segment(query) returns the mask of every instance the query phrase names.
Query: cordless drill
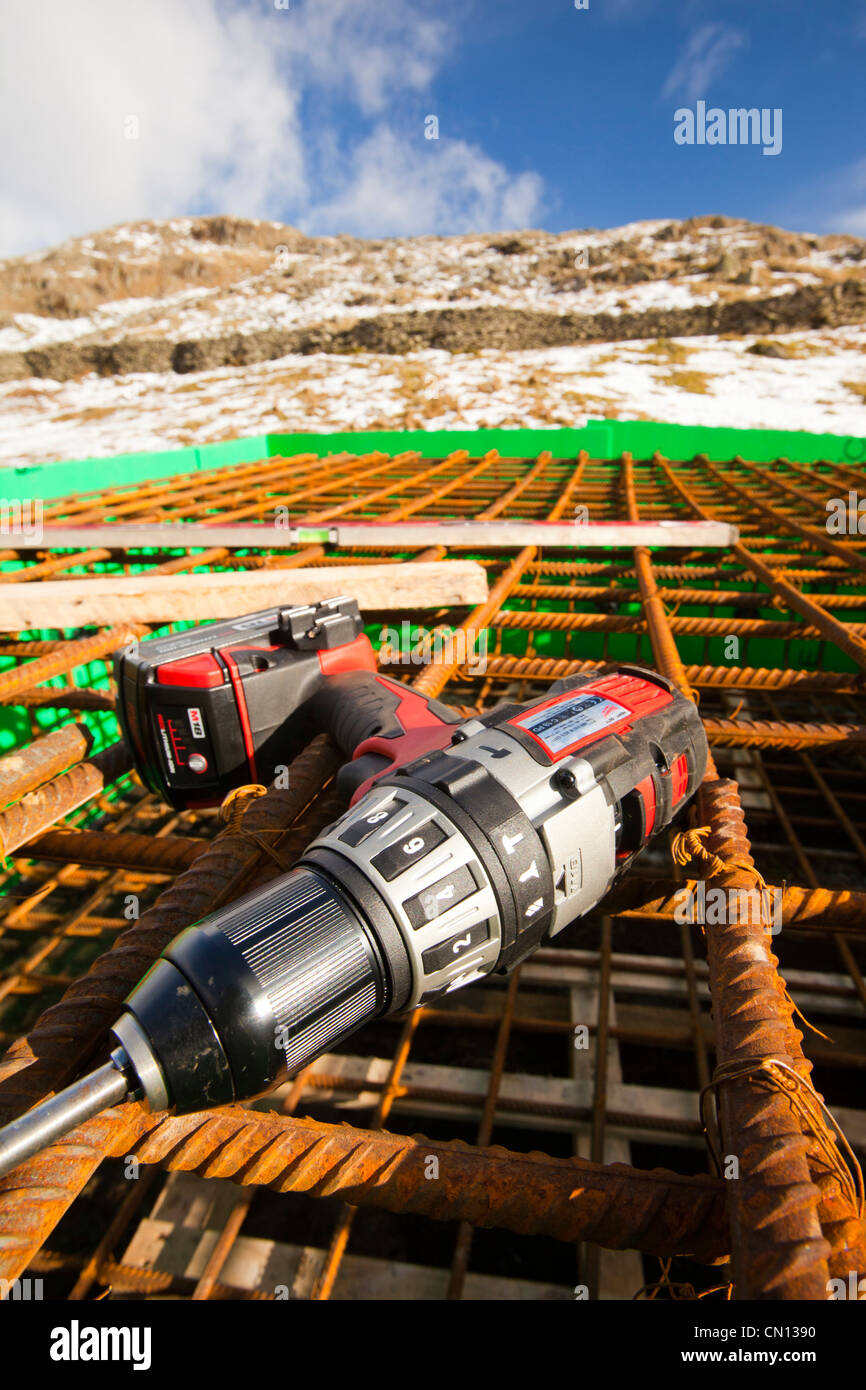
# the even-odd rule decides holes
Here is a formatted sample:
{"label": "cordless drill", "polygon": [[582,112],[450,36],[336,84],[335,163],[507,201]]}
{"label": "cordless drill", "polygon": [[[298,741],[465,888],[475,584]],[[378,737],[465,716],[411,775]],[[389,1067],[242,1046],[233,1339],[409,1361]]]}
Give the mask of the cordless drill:
{"label": "cordless drill", "polygon": [[232,787],[273,774],[315,731],[328,730],[348,759],[339,777],[351,798],[349,810],[317,837],[290,871],[180,933],[128,997],[114,1026],[111,1062],[0,1131],[0,1175],[98,1109],[130,1097],[179,1114],[261,1095],[377,1016],[409,1010],[495,972],[507,974],[540,944],[595,907],[652,837],[665,830],[699,785],[707,763],[707,743],[696,707],[655,672],[623,665],[557,682],[546,696],[469,719],[379,672],[354,601],[341,597],[313,607],[270,611],[130,646],[116,660],[120,718],[144,781],[176,807],[218,803]]}

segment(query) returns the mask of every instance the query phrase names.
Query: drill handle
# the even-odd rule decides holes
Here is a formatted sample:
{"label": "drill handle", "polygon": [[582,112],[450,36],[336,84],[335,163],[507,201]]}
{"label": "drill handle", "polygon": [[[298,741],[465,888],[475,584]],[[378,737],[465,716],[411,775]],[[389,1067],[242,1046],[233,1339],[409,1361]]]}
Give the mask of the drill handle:
{"label": "drill handle", "polygon": [[345,765],[338,778],[341,788],[354,791],[353,801],[373,778],[449,742],[455,725],[462,721],[456,711],[400,682],[383,675],[364,671],[340,673],[326,678],[317,691],[312,704],[316,723],[333,737],[350,762]]}

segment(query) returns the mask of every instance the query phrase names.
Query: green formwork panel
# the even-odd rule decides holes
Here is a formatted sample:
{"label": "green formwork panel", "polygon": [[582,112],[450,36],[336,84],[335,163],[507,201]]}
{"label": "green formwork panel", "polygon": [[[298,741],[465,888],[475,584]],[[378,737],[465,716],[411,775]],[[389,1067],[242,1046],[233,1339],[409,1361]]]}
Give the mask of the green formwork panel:
{"label": "green formwork panel", "polygon": [[866,437],[845,436],[797,431],[673,425],[650,421],[606,422],[613,434],[613,457],[627,450],[637,459],[650,459],[655,451],[675,460],[688,460],[699,454],[705,454],[712,460],[722,462],[738,456],[754,462],[770,462],[783,458],[805,463],[823,461],[856,465],[866,460]]}
{"label": "green formwork panel", "polygon": [[476,456],[495,449],[504,457],[532,457],[547,449],[555,457],[575,457],[583,448],[595,459],[615,458],[627,450],[637,459],[649,459],[656,451],[675,460],[687,460],[704,453],[714,461],[727,461],[738,455],[759,463],[784,458],[806,463],[823,460],[856,466],[866,462],[866,437],[776,430],[750,430],[666,424],[662,422],[599,420],[580,428],[417,431],[396,431],[270,434],[189,448],[0,469],[0,488],[4,499],[49,498],[123,486],[282,455],[309,453],[322,457],[335,452],[359,453],[416,451],[426,458],[442,457],[461,448]]}
{"label": "green formwork panel", "polygon": [[147,452],[0,469],[0,487],[6,499],[40,498],[44,500],[84,492],[112,489],[207,469],[213,469],[264,459],[268,453],[268,437],[263,435],[203,446],[156,452]]}
{"label": "green formwork panel", "polygon": [[637,459],[649,459],[656,451],[675,460],[687,460],[704,453],[712,460],[727,461],[738,455],[755,462],[771,462],[782,457],[805,463],[823,460],[854,465],[866,460],[866,438],[781,430],[758,430],[674,425],[650,421],[601,421],[591,421],[583,428],[418,431],[317,434],[268,434],[268,454],[311,452],[320,456],[343,450],[359,452],[417,450],[424,457],[439,457],[463,448],[475,457],[495,448],[504,457],[532,457],[547,449],[557,458],[575,457],[583,448],[595,459],[615,458],[627,450]]}

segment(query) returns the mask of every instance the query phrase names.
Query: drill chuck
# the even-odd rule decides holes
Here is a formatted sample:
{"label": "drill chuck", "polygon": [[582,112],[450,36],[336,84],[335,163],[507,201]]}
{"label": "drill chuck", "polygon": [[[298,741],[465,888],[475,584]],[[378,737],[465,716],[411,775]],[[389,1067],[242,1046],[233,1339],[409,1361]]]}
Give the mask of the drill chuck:
{"label": "drill chuck", "polygon": [[135,1069],[142,1095],[154,1111],[172,1106],[179,1114],[258,1095],[388,1007],[394,1000],[393,975],[378,939],[338,884],[313,868],[300,867],[181,933],[129,997],[113,1031]]}
{"label": "drill chuck", "polygon": [[300,867],[181,933],[132,992],[112,1030],[114,1045],[111,1061],[0,1131],[0,1177],[109,1105],[131,1098],[145,1101],[152,1111],[171,1109],[178,1115],[259,1095],[389,1007],[405,998],[408,966],[393,934],[383,933],[392,953],[389,961],[378,939],[338,884],[314,868]]}

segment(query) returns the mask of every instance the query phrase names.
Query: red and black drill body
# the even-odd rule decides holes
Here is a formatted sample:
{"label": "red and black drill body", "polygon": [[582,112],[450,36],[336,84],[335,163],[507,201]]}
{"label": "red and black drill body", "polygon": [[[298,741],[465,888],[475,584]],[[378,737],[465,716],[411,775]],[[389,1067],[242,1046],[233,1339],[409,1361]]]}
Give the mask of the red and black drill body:
{"label": "red and black drill body", "polygon": [[118,713],[139,771],[146,784],[176,808],[215,805],[237,786],[271,781],[319,731],[329,732],[347,759],[339,776],[351,804],[287,872],[180,933],[126,1000],[114,1026],[111,1062],[0,1132],[0,1176],[88,1115],[129,1095],[180,1113],[262,1094],[376,1017],[404,1011],[513,966],[597,905],[650,839],[668,827],[698,786],[707,764],[707,741],[695,706],[654,671],[622,665],[558,682],[542,697],[464,720],[457,712],[378,672],[355,602],[340,597],[312,607],[273,610],[131,645],[117,655]]}

